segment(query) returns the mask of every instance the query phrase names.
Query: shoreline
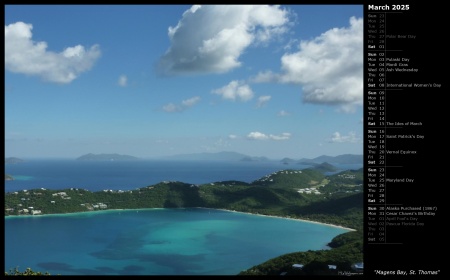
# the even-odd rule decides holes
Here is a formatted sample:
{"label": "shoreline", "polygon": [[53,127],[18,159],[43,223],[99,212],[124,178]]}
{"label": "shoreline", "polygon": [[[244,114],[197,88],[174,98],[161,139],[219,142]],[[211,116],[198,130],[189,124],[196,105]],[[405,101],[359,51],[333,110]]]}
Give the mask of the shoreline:
{"label": "shoreline", "polygon": [[243,212],[234,210],[224,209],[209,208],[199,207],[194,207],[196,208],[209,209],[214,210],[218,210],[246,214],[254,215],[258,216],[276,218],[285,219],[302,222],[307,222],[321,225],[333,227],[347,230],[352,231],[356,231],[356,229],[349,228],[337,225],[331,224],[315,221],[297,218],[290,218],[279,216],[270,215],[258,214],[247,212]]}
{"label": "shoreline", "polygon": [[259,214],[252,213],[248,212],[244,212],[233,210],[217,208],[199,207],[183,207],[179,208],[141,208],[119,209],[108,209],[92,211],[75,212],[67,213],[53,213],[49,214],[27,215],[12,215],[4,216],[5,219],[10,218],[19,218],[40,217],[51,216],[64,215],[90,213],[101,213],[107,211],[134,211],[145,210],[178,209],[204,209],[217,210],[231,212],[246,214],[254,215],[263,217],[267,217],[285,219],[297,221],[302,222],[307,222],[327,226],[343,229],[350,231],[356,231],[356,229],[349,228],[337,225],[320,222],[316,221],[297,218],[290,218],[279,216]]}

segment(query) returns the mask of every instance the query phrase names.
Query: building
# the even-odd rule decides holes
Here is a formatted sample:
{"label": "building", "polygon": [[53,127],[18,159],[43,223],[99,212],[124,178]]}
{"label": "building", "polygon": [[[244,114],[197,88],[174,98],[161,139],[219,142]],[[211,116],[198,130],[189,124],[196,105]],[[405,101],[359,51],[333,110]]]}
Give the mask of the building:
{"label": "building", "polygon": [[355,271],[362,272],[364,267],[363,264],[363,262],[359,262],[361,263],[356,263],[352,265],[352,269]]}

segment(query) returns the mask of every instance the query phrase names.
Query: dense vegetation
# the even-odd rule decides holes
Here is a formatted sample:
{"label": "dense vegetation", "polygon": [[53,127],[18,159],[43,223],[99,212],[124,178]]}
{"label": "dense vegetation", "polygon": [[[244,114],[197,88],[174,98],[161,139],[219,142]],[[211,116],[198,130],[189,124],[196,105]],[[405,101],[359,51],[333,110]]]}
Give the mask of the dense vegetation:
{"label": "dense vegetation", "polygon": [[[336,270],[322,269],[327,265],[336,265],[340,270],[349,268],[352,263],[362,261],[363,194],[362,189],[363,173],[362,169],[342,172],[331,176],[326,176],[318,170],[311,169],[295,170],[288,169],[276,172],[265,176],[251,183],[236,181],[223,181],[200,185],[196,185],[179,182],[163,182],[143,188],[124,191],[115,191],[107,190],[95,192],[74,188],[59,190],[36,189],[5,193],[5,216],[14,215],[31,215],[99,211],[107,209],[172,208],[202,207],[232,210],[250,213],[311,220],[352,228],[357,231],[338,236],[329,245],[334,249],[289,254],[272,260],[241,273],[244,274],[279,274],[283,272],[290,274],[311,274],[330,273]],[[300,270],[291,268],[293,262],[304,264],[304,268]]]}
{"label": "dense vegetation", "polygon": [[[352,267],[353,264],[360,262],[363,258],[363,252],[362,231],[357,231],[339,235],[329,244],[335,244],[332,250],[322,250],[290,253],[267,261],[242,272],[238,275],[281,275],[285,274],[290,275],[343,275],[350,272],[355,273]],[[294,264],[303,265],[302,269],[295,267]]]}
{"label": "dense vegetation", "polygon": [[30,268],[25,269],[24,271],[19,271],[16,267],[15,269],[11,269],[9,272],[5,272],[5,276],[49,276],[51,275],[47,272],[43,273],[34,271]]}

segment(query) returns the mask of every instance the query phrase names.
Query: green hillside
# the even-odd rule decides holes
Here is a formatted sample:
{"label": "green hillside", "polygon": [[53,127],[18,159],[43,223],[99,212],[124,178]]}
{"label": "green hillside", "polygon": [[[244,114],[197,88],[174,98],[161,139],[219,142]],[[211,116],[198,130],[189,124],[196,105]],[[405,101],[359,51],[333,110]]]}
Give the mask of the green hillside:
{"label": "green hillside", "polygon": [[[239,275],[328,275],[338,275],[343,276],[343,272],[359,274],[352,269],[352,265],[363,260],[363,237],[361,232],[357,231],[340,235],[334,238],[332,242],[338,244],[330,250],[321,250],[301,252],[297,252],[283,255],[269,260],[261,264],[257,265],[239,273]],[[302,265],[301,270],[293,265]]]}
{"label": "green hillside", "polygon": [[311,169],[296,170],[292,169],[287,169],[283,170],[269,174],[251,183],[256,186],[266,186],[274,188],[279,188],[292,189],[304,187],[311,187],[316,186],[323,181],[325,177],[320,171]]}

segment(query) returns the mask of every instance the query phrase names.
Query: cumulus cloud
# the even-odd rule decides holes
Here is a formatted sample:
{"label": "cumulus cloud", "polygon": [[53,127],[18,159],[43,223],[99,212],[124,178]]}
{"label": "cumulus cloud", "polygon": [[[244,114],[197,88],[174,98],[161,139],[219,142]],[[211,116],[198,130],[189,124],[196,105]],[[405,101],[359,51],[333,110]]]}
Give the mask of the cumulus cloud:
{"label": "cumulus cloud", "polygon": [[182,17],[175,27],[169,27],[168,35],[172,45],[161,58],[159,62],[159,70],[165,74],[200,73],[223,73],[241,66],[239,59],[241,55],[250,45],[268,42],[275,36],[287,32],[288,12],[277,5],[273,6],[267,5],[194,5],[183,13]]}
{"label": "cumulus cloud", "polygon": [[127,76],[125,75],[121,75],[118,80],[118,82],[119,86],[126,87],[127,85]]}
{"label": "cumulus cloud", "polygon": [[268,71],[260,73],[251,80],[254,82],[270,82],[277,81],[283,83],[292,83],[301,85],[303,94],[303,102],[308,103],[334,105],[338,105],[342,111],[350,112],[354,110],[355,106],[362,105],[363,101],[363,18],[350,17],[349,26],[341,28],[334,28],[309,41],[300,41],[298,52],[288,53],[284,54],[281,59],[282,69],[281,73],[279,74]]}
{"label": "cumulus cloud", "polygon": [[253,92],[249,85],[248,85],[241,81],[237,81],[235,80],[233,81],[232,81],[227,85],[223,87],[218,89],[212,90],[212,93],[216,94],[221,95],[223,99],[231,100],[234,101],[237,99],[244,102],[249,100],[253,98]]}
{"label": "cumulus cloud", "polygon": [[360,142],[360,140],[356,135],[356,133],[352,132],[351,132],[347,135],[342,135],[338,132],[334,132],[330,140],[331,143],[356,143]]}
{"label": "cumulus cloud", "polygon": [[255,140],[265,140],[270,138],[267,135],[260,132],[250,132],[247,136],[248,139]]}
{"label": "cumulus cloud", "polygon": [[251,132],[247,135],[247,139],[254,140],[289,140],[291,136],[291,133],[283,133],[280,135],[275,135],[271,134],[267,135],[263,133],[259,132]]}
{"label": "cumulus cloud", "polygon": [[180,103],[182,104],[176,104],[170,103],[163,106],[163,110],[167,112],[181,112],[193,106],[199,102],[201,98],[198,96],[196,96],[189,99],[184,100]]}
{"label": "cumulus cloud", "polygon": [[229,137],[227,138],[232,139],[236,139],[239,137],[237,135],[231,134],[227,136]]}
{"label": "cumulus cloud", "polygon": [[259,108],[265,106],[267,103],[271,98],[271,96],[260,96],[258,99],[256,106]]}
{"label": "cumulus cloud", "polygon": [[73,47],[69,47],[58,53],[47,51],[47,42],[33,42],[32,37],[33,25],[22,22],[17,22],[5,26],[5,69],[12,72],[41,77],[43,79],[50,82],[60,83],[62,84],[71,82],[75,79],[82,73],[91,69],[101,54],[99,46],[94,45],[86,50],[84,46],[78,45]]}

